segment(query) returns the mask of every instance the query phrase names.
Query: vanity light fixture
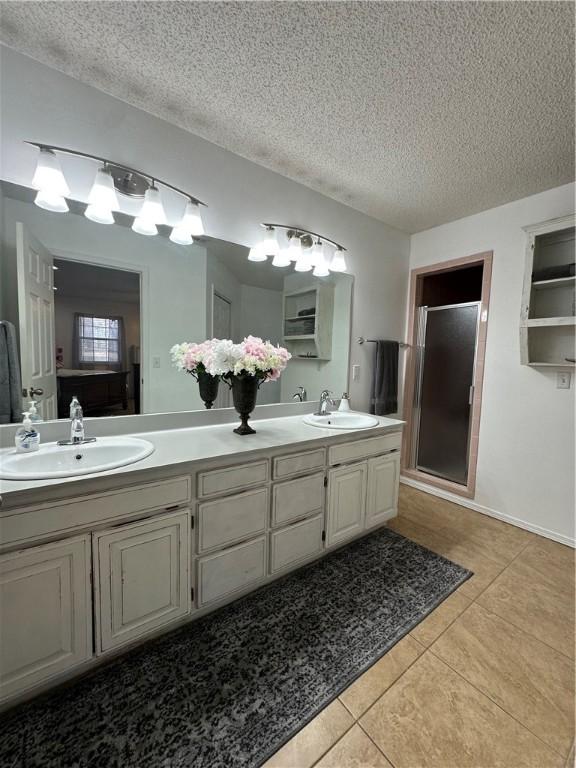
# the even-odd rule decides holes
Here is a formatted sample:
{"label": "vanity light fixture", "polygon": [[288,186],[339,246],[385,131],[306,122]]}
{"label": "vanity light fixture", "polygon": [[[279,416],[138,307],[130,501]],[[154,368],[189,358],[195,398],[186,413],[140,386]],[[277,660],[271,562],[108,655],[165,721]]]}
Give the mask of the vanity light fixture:
{"label": "vanity light fixture", "polygon": [[[331,271],[338,272],[347,272],[347,266],[344,254],[346,250],[342,245],[320,234],[292,226],[279,224],[263,223],[266,232],[264,238],[259,244],[252,247],[248,257],[249,261],[266,261],[268,255],[273,256],[272,265],[278,267],[289,267],[294,261],[294,269],[298,272],[306,272],[314,270],[313,275],[319,277],[324,277],[329,275]],[[282,247],[278,241],[278,230],[283,230],[288,241],[287,247]],[[337,250],[331,263],[326,248],[327,244]]]}
{"label": "vanity light fixture", "polygon": [[184,245],[193,244],[193,238],[205,234],[199,207],[204,203],[183,190],[143,172],[99,157],[67,148],[30,142],[24,142],[38,148],[39,154],[37,165],[31,185],[39,191],[34,202],[41,207],[54,212],[65,212],[69,210],[65,197],[71,197],[71,192],[60,166],[58,154],[66,154],[100,163],[89,197],[85,215],[94,222],[105,224],[114,224],[113,211],[120,210],[120,205],[117,193],[136,199],[143,199],[142,207],[132,226],[133,230],[143,235],[152,236],[158,234],[158,226],[167,224],[160,191],[157,185],[165,187],[187,199],[182,219],[172,227],[170,238],[173,242]]}

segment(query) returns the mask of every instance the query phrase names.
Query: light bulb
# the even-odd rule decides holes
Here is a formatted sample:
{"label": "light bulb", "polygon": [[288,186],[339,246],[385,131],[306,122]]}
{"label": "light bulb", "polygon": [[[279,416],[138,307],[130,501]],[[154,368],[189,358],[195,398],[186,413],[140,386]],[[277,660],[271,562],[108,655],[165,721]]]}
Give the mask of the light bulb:
{"label": "light bulb", "polygon": [[297,235],[293,235],[290,239],[289,244],[287,251],[287,256],[290,261],[297,262],[300,257],[302,253],[302,244],[300,239]]}
{"label": "light bulb", "polygon": [[263,251],[266,256],[275,257],[280,253],[280,247],[277,239],[276,230],[272,227],[266,227],[266,234],[263,243]]}
{"label": "light bulb", "polygon": [[36,205],[46,210],[54,212],[68,212],[69,209],[65,197],[44,191],[38,191],[34,201]]}
{"label": "light bulb", "polygon": [[97,170],[94,182],[89,195],[88,201],[89,205],[101,210],[106,209],[110,211],[119,210],[119,204],[114,185],[114,179],[105,165]]}
{"label": "light bulb", "polygon": [[64,176],[57,156],[53,151],[41,146],[36,169],[32,181],[32,186],[36,189],[49,195],[53,198],[57,197],[65,197],[70,194],[70,190]]}
{"label": "light bulb", "polygon": [[140,234],[147,236],[153,236],[158,234],[158,230],[156,225],[140,217],[136,217],[134,221],[132,226],[132,230]]}
{"label": "light bulb", "polygon": [[259,243],[252,247],[249,252],[248,260],[254,262],[263,262],[267,261],[267,256],[264,251],[263,243]]}
{"label": "light bulb", "polygon": [[180,226],[176,226],[172,228],[172,230],[169,239],[173,242],[180,245],[190,245],[193,243],[193,239],[191,235],[187,230]]}
{"label": "light bulb", "polygon": [[330,270],[334,272],[347,272],[347,266],[345,258],[343,248],[338,247],[334,255],[330,264]]}
{"label": "light bulb", "polygon": [[199,205],[192,200],[188,200],[184,212],[182,219],[177,226],[180,229],[187,232],[191,236],[199,237],[204,235],[204,230],[200,212]]}
{"label": "light bulb", "polygon": [[102,207],[94,205],[88,205],[84,213],[85,217],[97,223],[104,224],[115,224],[111,210],[106,207]]}

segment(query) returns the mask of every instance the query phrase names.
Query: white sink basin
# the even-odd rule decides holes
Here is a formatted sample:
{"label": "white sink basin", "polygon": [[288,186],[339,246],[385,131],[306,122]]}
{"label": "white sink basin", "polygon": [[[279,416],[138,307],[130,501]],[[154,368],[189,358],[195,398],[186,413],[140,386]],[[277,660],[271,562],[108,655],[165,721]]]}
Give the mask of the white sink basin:
{"label": "white sink basin", "polygon": [[129,437],[101,437],[96,442],[70,446],[59,446],[55,443],[41,445],[39,451],[31,453],[18,453],[14,450],[0,454],[0,479],[9,480],[36,480],[67,477],[102,472],[137,462],[149,456],[154,450],[154,445],[147,440]]}
{"label": "white sink basin", "polygon": [[305,423],[316,427],[335,430],[340,429],[365,429],[377,426],[379,422],[375,417],[362,413],[351,411],[337,411],[323,416],[310,414],[303,417]]}

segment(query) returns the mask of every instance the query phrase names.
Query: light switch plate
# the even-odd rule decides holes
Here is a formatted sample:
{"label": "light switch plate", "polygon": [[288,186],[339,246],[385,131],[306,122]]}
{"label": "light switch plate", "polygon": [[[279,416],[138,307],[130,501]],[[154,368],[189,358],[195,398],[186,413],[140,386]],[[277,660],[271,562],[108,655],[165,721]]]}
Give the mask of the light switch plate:
{"label": "light switch plate", "polygon": [[571,372],[558,372],[556,380],[557,381],[556,386],[557,389],[570,389],[571,383]]}
{"label": "light switch plate", "polygon": [[161,367],[161,360],[160,356],[153,356],[152,359],[152,367],[157,369]]}
{"label": "light switch plate", "polygon": [[352,380],[357,382],[360,378],[360,365],[356,365],[358,364],[352,366]]}

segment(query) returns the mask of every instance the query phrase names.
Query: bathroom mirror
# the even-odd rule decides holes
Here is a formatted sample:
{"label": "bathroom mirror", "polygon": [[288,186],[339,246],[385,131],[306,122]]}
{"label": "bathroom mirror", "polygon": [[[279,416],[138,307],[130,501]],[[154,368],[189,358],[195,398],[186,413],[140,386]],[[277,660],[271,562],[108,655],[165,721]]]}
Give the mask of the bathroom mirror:
{"label": "bathroom mirror", "polygon": [[[14,324],[22,374],[22,411],[34,400],[43,419],[68,418],[71,396],[77,395],[87,416],[107,416],[203,409],[195,379],[173,368],[169,351],[175,343],[218,337],[238,341],[251,334],[287,347],[293,356],[279,381],[264,384],[259,391],[258,404],[291,402],[302,387],[310,400],[317,399],[322,388],[330,389],[338,396],[347,389],[353,277],[341,273],[322,278],[247,260],[248,247],[208,237],[199,238],[190,246],[172,244],[162,226],[157,237],[146,237],[131,231],[132,218],[117,213],[115,224],[105,226],[86,219],[83,204],[69,200],[70,211],[64,214],[47,211],[34,205],[34,190],[2,181],[0,197],[2,230],[0,319]],[[222,385],[214,408],[231,406],[228,390]]]}

